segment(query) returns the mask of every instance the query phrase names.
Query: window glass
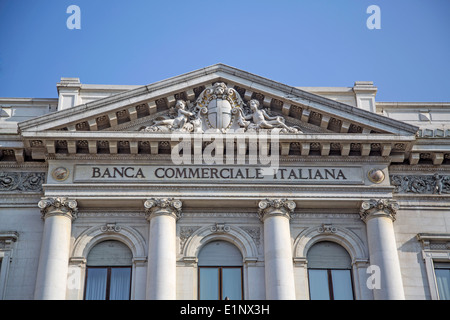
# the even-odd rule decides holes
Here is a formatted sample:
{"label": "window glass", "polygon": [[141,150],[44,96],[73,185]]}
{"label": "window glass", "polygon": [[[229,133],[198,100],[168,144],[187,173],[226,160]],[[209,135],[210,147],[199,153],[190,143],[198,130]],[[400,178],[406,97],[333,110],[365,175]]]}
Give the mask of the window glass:
{"label": "window glass", "polygon": [[204,268],[200,268],[200,300],[219,300],[219,268],[202,267]]}
{"label": "window glass", "polygon": [[231,300],[242,300],[242,285],[241,281],[242,277],[242,268],[233,268],[229,267],[227,268],[222,268],[222,295],[223,299],[227,298]]}
{"label": "window glass", "polygon": [[440,300],[450,300],[450,264],[448,263],[435,263],[435,269],[436,281],[438,289],[439,297]]}
{"label": "window glass", "polygon": [[351,274],[350,270],[331,270],[332,286],[333,290],[333,294],[334,300],[352,300],[353,298],[352,283],[351,278]]}
{"label": "window glass", "polygon": [[311,269],[308,271],[309,275],[309,280],[310,300],[330,300],[327,270],[319,270]]}
{"label": "window glass", "polygon": [[109,300],[128,300],[130,295],[131,268],[111,268],[110,287],[110,291]]}
{"label": "window glass", "polygon": [[107,268],[87,268],[87,276],[85,296],[85,300],[106,300],[107,272]]}

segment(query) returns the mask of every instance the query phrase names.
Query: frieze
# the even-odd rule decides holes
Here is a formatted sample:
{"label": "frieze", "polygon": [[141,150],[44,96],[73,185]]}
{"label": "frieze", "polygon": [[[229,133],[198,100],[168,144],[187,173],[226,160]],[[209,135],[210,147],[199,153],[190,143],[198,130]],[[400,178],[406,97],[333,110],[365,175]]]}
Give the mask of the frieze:
{"label": "frieze", "polygon": [[426,194],[450,194],[450,175],[441,175],[437,173],[431,175],[390,175],[391,184],[395,187],[394,193],[403,193]]}
{"label": "frieze", "polygon": [[34,192],[42,192],[43,190],[42,186],[45,182],[45,178],[46,174],[43,172],[0,172],[0,191],[11,191]]}

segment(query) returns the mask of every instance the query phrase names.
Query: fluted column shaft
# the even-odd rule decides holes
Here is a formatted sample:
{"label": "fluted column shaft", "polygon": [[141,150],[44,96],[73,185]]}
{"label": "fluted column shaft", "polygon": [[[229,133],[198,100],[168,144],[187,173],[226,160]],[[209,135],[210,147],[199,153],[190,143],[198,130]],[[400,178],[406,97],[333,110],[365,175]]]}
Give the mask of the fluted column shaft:
{"label": "fluted column shaft", "polygon": [[373,272],[379,272],[379,275],[374,274],[374,281],[379,281],[379,283],[373,283],[374,297],[377,300],[401,300],[405,299],[400,266],[397,249],[393,224],[398,206],[397,202],[390,200],[372,200],[362,202],[360,214],[362,219],[366,223],[370,260],[370,264],[377,267],[372,269]]}
{"label": "fluted column shaft", "polygon": [[259,215],[264,224],[264,249],[265,273],[266,299],[273,300],[288,300],[295,299],[295,292],[293,266],[292,249],[289,220],[291,214],[295,208],[295,202],[282,199],[267,199],[259,202]]}
{"label": "fluted column shaft", "polygon": [[38,203],[44,222],[44,228],[38,268],[34,298],[37,300],[62,300],[66,299],[67,280],[68,272],[71,229],[72,221],[77,217],[77,202],[74,200],[69,200],[65,198],[44,198]]}
{"label": "fluted column shaft", "polygon": [[176,300],[176,220],[181,217],[181,212],[182,202],[178,200],[163,198],[165,199],[150,199],[146,201],[144,205],[146,210],[148,220],[150,224],[149,229],[148,261],[147,282],[147,299],[152,300]]}

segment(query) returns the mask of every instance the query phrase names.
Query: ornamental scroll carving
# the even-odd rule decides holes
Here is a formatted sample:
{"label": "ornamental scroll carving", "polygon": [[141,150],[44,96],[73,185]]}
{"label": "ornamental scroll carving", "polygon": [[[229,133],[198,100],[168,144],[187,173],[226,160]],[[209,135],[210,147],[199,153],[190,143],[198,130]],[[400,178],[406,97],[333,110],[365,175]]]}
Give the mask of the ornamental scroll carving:
{"label": "ornamental scroll carving", "polygon": [[265,219],[268,216],[280,215],[289,218],[292,213],[293,213],[296,206],[295,202],[290,200],[284,199],[266,199],[259,202],[258,207],[259,205],[258,214],[261,220]]}
{"label": "ornamental scroll carving", "polygon": [[391,184],[395,187],[394,193],[404,193],[427,194],[446,194],[450,193],[450,175],[440,175],[437,173],[433,175],[390,175]]}
{"label": "ornamental scroll carving", "polygon": [[181,218],[182,212],[182,201],[176,199],[170,198],[155,198],[151,199],[148,199],[144,204],[146,214],[146,218],[149,220],[154,215],[173,215],[177,219]]}
{"label": "ornamental scroll carving", "polygon": [[209,132],[226,132],[233,129],[237,132],[258,132],[262,130],[266,131],[278,128],[280,133],[302,133],[299,127],[290,127],[285,124],[285,119],[281,116],[272,116],[269,110],[260,107],[260,102],[256,99],[252,99],[246,104],[241,97],[237,90],[233,88],[228,88],[226,84],[222,82],[217,82],[213,86],[202,91],[195,102],[186,101],[180,99],[176,101],[175,107],[170,110],[168,116],[161,116],[155,119],[152,125],[141,129],[141,131],[148,132],[192,132],[196,133]]}
{"label": "ornamental scroll carving", "polygon": [[38,206],[40,209],[43,220],[49,216],[56,215],[64,215],[68,216],[74,220],[78,217],[78,212],[77,201],[75,200],[68,199],[64,197],[57,197],[53,198],[43,198],[39,201]]}
{"label": "ornamental scroll carving", "polygon": [[395,222],[395,217],[399,206],[397,202],[393,200],[387,199],[370,199],[362,202],[360,210],[360,216],[363,221],[365,221],[372,216],[385,216],[390,217]]}
{"label": "ornamental scroll carving", "polygon": [[11,191],[34,192],[43,192],[42,185],[45,182],[45,172],[0,172],[0,191]]}

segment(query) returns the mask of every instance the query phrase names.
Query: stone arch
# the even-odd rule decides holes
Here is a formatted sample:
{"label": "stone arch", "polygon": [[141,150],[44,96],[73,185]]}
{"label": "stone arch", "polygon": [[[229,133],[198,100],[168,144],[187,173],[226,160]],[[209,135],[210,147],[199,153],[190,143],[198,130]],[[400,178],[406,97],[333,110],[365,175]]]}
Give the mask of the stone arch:
{"label": "stone arch", "polygon": [[352,259],[352,263],[356,263],[360,261],[368,261],[368,254],[365,246],[361,239],[354,233],[348,229],[335,226],[324,226],[322,225],[308,228],[302,231],[296,238],[294,242],[294,248],[293,257],[299,259],[306,259],[308,250],[316,243],[322,241],[331,241],[340,245],[346,249]]}
{"label": "stone arch", "polygon": [[214,226],[206,226],[199,229],[192,233],[190,237],[187,240],[184,247],[183,252],[184,257],[197,258],[202,247],[209,242],[219,240],[228,241],[237,247],[241,253],[244,260],[251,258],[255,260],[258,255],[258,250],[256,244],[247,232],[236,226],[224,225],[219,227],[212,225]]}
{"label": "stone arch", "polygon": [[111,229],[106,228],[104,224],[101,226],[95,226],[88,229],[81,233],[77,238],[74,243],[72,251],[72,257],[82,258],[86,259],[89,252],[96,244],[106,240],[114,240],[122,242],[129,247],[133,255],[133,259],[146,257],[146,249],[145,240],[141,234],[132,228],[125,226],[115,226]]}

